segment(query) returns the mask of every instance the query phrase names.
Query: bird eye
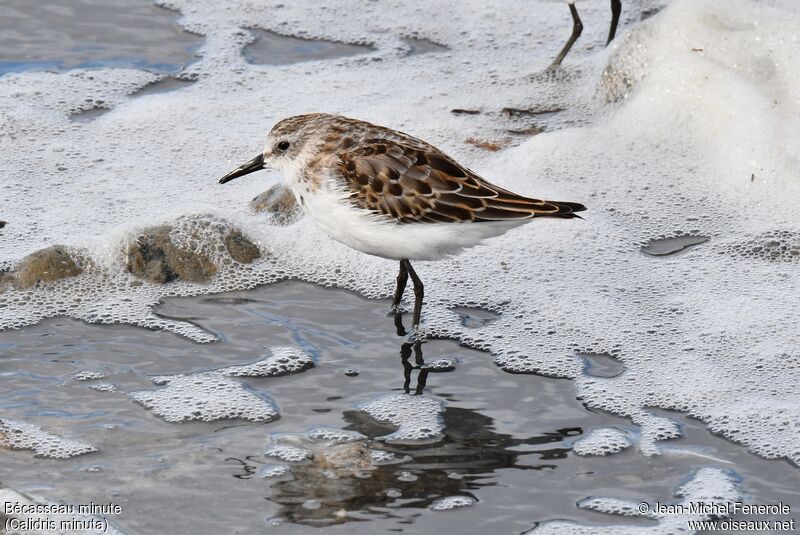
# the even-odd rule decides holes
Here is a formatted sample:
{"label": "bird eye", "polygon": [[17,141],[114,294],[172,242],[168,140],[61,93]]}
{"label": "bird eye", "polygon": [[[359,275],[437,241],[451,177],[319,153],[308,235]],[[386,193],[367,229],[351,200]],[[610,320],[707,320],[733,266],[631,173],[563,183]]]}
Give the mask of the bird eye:
{"label": "bird eye", "polygon": [[288,149],[290,147],[290,143],[287,141],[282,141],[277,144],[277,148],[282,151],[284,151]]}

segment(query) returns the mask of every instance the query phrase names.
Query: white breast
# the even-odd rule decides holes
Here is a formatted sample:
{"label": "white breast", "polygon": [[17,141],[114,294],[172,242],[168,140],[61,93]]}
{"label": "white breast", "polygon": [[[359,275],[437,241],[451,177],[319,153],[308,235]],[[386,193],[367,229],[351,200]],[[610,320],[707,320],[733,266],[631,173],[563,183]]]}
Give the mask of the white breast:
{"label": "white breast", "polygon": [[396,223],[387,218],[354,206],[349,199],[349,192],[336,187],[334,179],[327,177],[315,188],[309,187],[293,169],[285,169],[289,184],[299,204],[323,231],[341,243],[364,253],[390,259],[435,260],[459,253],[464,249],[476,245],[486,238],[496,236],[529,221],[444,223]]}

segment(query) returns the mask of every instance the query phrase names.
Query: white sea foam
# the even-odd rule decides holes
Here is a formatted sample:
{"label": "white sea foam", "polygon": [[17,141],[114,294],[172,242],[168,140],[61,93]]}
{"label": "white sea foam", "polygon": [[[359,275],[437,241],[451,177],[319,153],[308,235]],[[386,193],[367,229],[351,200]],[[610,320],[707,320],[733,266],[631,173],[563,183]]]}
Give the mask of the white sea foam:
{"label": "white sea foam", "polygon": [[447,372],[452,371],[456,368],[457,362],[455,359],[446,358],[442,358],[431,362],[427,362],[421,365],[419,369],[426,370],[432,372]]}
{"label": "white sea foam", "polygon": [[369,453],[371,463],[376,466],[381,466],[385,465],[398,464],[409,460],[411,457],[383,450],[370,450]]}
{"label": "white sea foam", "polygon": [[628,433],[618,428],[597,428],[590,431],[590,432],[576,441],[573,445],[573,452],[579,455],[606,455],[618,453],[628,448],[632,445],[632,440]]}
{"label": "white sea foam", "polygon": [[230,366],[217,371],[223,375],[231,377],[275,377],[299,373],[314,366],[311,356],[302,349],[291,346],[272,347],[266,358],[250,364]]}
{"label": "white sea foam", "polygon": [[253,421],[268,421],[278,417],[278,410],[272,402],[250,391],[242,384],[223,376],[216,372],[181,375],[152,377],[153,382],[167,387],[156,390],[137,391],[129,393],[130,397],[165,420],[171,422],[182,422],[196,420],[208,422],[223,419],[231,419],[240,418]]}
{"label": "white sea foam", "polygon": [[59,459],[64,459],[97,451],[95,446],[81,441],[65,439],[53,434],[44,431],[38,425],[4,419],[0,419],[0,447],[24,450],[32,450],[35,456]]}
{"label": "white sea foam", "polygon": [[[657,520],[657,524],[649,526],[626,526],[616,525],[600,526],[596,525],[586,526],[568,521],[548,521],[525,533],[532,535],[590,535],[620,534],[627,535],[658,535],[693,533],[697,530],[690,528],[688,521],[707,520],[714,516],[702,512],[692,513],[688,512],[692,506],[701,503],[710,508],[716,507],[719,511],[726,505],[741,499],[741,492],[736,478],[728,472],[714,468],[703,468],[694,473],[690,480],[676,490],[675,495],[684,499],[663,505],[678,505],[670,513],[657,511],[653,504],[643,501],[638,501],[609,497],[590,497],[580,501],[577,505],[582,508],[611,515],[634,516]],[[682,513],[674,511],[688,511]]]}
{"label": "white sea foam", "polygon": [[318,428],[314,428],[306,433],[306,437],[312,441],[321,442],[325,442],[337,444],[366,440],[366,436],[358,432],[326,427],[322,427]]}
{"label": "white sea foam", "polygon": [[398,427],[396,431],[379,439],[394,443],[411,442],[428,442],[435,441],[441,438],[444,425],[442,415],[444,408],[442,401],[431,398],[406,394],[389,394],[378,398],[362,405],[361,409],[379,422],[391,424]]}
{"label": "white sea foam", "polygon": [[433,501],[429,507],[432,511],[445,511],[472,506],[476,501],[473,497],[458,495],[456,496],[447,496]]}
{"label": "white sea foam", "polygon": [[87,381],[105,378],[105,374],[101,372],[92,370],[80,370],[74,373],[70,376],[73,380],[78,381]]}
{"label": "white sea foam", "polygon": [[[162,297],[239,289],[290,277],[353,289],[373,298],[390,296],[395,264],[346,250],[304,219],[287,227],[272,226],[246,206],[279,177],[265,172],[219,187],[215,179],[258,152],[266,132],[279,117],[315,110],[343,113],[396,127],[430,140],[490,180],[525,194],[582,202],[589,208],[583,221],[536,221],[451,261],[414,265],[426,283],[425,331],[430,335],[449,336],[493,352],[503,369],[575,378],[579,394],[589,406],[626,416],[641,427],[641,452],[659,454],[657,440],[680,436],[679,424],[652,412],[654,407],[684,411],[760,455],[800,461],[800,317],[795,310],[800,278],[796,252],[800,190],[800,68],[798,7],[789,1],[762,3],[735,0],[724,10],[711,0],[677,0],[644,22],[627,24],[609,49],[600,47],[608,13],[585,2],[585,33],[559,72],[541,72],[566,36],[558,4],[510,0],[501,11],[486,2],[431,2],[422,10],[417,2],[369,3],[342,0],[336,9],[314,10],[305,2],[284,3],[282,9],[264,10],[247,1],[177,0],[164,3],[182,11],[185,28],[207,35],[201,58],[186,74],[198,77],[196,84],[170,93],[131,98],[125,95],[155,79],[150,73],[117,69],[61,74],[23,73],[0,77],[3,177],[0,181],[0,213],[8,224],[0,232],[0,270],[32,251],[56,243],[83,248],[93,261],[80,276],[38,288],[0,292],[0,328],[19,327],[59,313],[100,323],[127,322],[152,328],[166,328],[202,342],[215,339],[197,327],[153,315],[149,308]],[[204,214],[244,229],[266,253],[253,264],[224,263],[211,283],[144,284],[125,273],[122,245],[142,227]],[[247,25],[303,36],[374,44],[375,50],[363,56],[277,67],[248,65],[240,50],[251,38]],[[699,232],[711,239],[678,256],[656,258],[640,254],[637,247],[652,237]],[[606,353],[622,362],[627,371],[615,378],[585,376],[577,352]],[[496,321],[465,329],[453,307],[477,304],[502,314]],[[406,57],[401,37],[414,34],[448,46],[448,51]],[[469,136],[514,141],[508,149],[491,154],[462,141]],[[93,122],[71,124],[69,114],[98,104],[113,108]],[[504,117],[501,107],[565,109],[548,116]],[[545,125],[547,132],[521,141],[506,130],[533,125]],[[625,3],[629,20],[637,20],[638,2]],[[450,108],[480,109],[481,115],[454,115]],[[198,234],[214,244],[216,233]],[[533,29],[543,45],[525,34]]]}
{"label": "white sea foam", "polygon": [[102,392],[112,392],[117,391],[118,385],[113,383],[103,382],[98,382],[88,385],[91,389]]}
{"label": "white sea foam", "polygon": [[268,464],[260,467],[256,473],[257,476],[261,478],[278,478],[290,473],[289,467],[285,465]]}
{"label": "white sea foam", "polygon": [[313,455],[313,453],[305,448],[287,445],[272,445],[265,450],[265,456],[274,457],[288,463],[299,463],[309,460]]}

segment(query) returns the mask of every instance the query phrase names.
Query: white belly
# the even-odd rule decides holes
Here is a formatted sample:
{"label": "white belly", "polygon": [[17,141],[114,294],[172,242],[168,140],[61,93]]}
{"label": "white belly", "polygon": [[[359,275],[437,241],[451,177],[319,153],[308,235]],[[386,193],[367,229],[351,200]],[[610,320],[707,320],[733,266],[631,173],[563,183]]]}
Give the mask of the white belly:
{"label": "white belly", "polygon": [[305,212],[320,228],[337,241],[364,253],[390,259],[435,260],[456,254],[469,247],[476,245],[486,238],[496,236],[529,221],[444,223],[410,223],[398,224],[352,205],[345,194],[327,190],[323,186],[313,193],[297,182],[291,181],[290,186]]}

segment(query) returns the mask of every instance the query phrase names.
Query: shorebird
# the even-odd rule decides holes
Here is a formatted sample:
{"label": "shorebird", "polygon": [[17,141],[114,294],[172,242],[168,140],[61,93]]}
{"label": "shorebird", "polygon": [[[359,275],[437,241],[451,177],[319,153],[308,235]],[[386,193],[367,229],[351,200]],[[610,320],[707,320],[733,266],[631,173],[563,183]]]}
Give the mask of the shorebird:
{"label": "shorebird", "polygon": [[[551,69],[559,66],[573,45],[582,33],[583,25],[576,8],[574,4],[574,0],[566,0],[573,20],[573,27],[572,32],[567,42],[549,67]],[[618,24],[621,12],[621,0],[610,0],[612,15],[606,46],[614,39]]]}
{"label": "shorebird", "polygon": [[571,218],[586,208],[580,203],[539,200],[522,196],[492,184],[427,142],[398,131],[359,120],[323,113],[314,113],[286,118],[277,123],[268,134],[263,152],[218,180],[222,184],[267,167],[280,170],[305,213],[335,240],[364,253],[398,261],[400,266],[391,310],[397,314],[409,275],[413,282],[415,298],[413,318],[414,330],[419,326],[424,291],[423,284],[411,264],[410,260],[436,260],[450,256],[538,217]]}

